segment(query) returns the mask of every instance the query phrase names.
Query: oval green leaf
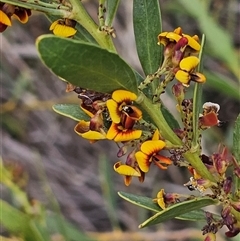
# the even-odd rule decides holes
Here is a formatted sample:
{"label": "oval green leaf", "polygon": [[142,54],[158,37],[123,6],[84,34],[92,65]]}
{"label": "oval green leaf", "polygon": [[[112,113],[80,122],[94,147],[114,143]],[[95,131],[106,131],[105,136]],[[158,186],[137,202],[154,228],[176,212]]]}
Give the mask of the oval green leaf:
{"label": "oval green leaf", "polygon": [[[157,203],[153,202],[153,199],[146,197],[132,194],[124,192],[118,192],[118,195],[124,199],[125,200],[133,204],[151,211],[156,212],[158,213],[162,211],[162,210]],[[199,209],[198,210],[194,210],[187,213],[185,213],[177,217],[174,217],[174,218],[183,220],[194,221],[202,221],[206,220],[205,212],[203,210]],[[220,217],[216,215],[215,216],[216,219],[220,219]]]}
{"label": "oval green leaf", "polygon": [[145,221],[141,224],[140,223],[139,228],[143,228],[148,226],[157,224],[180,216],[184,214],[186,214],[192,211],[197,210],[206,206],[213,205],[211,204],[216,204],[216,201],[208,197],[199,197],[201,198],[197,198],[179,203],[169,207],[159,212]]}
{"label": "oval green leaf", "polygon": [[53,110],[59,114],[70,118],[76,121],[84,120],[88,121],[90,118],[89,116],[85,114],[85,112],[78,106],[80,105],[74,104],[56,104],[52,106]]}
{"label": "oval green leaf", "polygon": [[143,70],[146,75],[154,73],[160,65],[161,59],[161,47],[157,45],[157,38],[158,34],[162,31],[161,20],[161,16],[159,2],[158,0],[134,0],[133,5],[133,17],[134,31],[137,50],[138,54]]}
{"label": "oval green leaf", "polygon": [[112,53],[95,45],[90,44],[71,39],[62,38],[51,35],[42,35],[37,40],[37,47],[41,58],[45,65],[55,74],[64,80],[73,84],[74,85],[104,93],[110,93],[117,89],[126,89],[135,93],[137,93],[137,84],[135,74],[129,65],[115,53]]}

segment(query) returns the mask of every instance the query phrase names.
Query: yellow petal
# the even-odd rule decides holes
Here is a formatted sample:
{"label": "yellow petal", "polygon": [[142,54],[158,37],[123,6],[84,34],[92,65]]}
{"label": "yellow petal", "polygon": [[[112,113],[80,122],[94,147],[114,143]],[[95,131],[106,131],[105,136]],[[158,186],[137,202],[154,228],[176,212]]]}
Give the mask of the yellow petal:
{"label": "yellow petal", "polygon": [[72,27],[60,24],[57,24],[53,30],[54,35],[64,37],[70,37],[74,35],[77,31],[77,30]]}
{"label": "yellow petal", "polygon": [[140,151],[139,151],[135,153],[135,156],[137,160],[139,167],[143,172],[148,172],[149,170],[149,169],[151,162],[149,160],[149,156]]}
{"label": "yellow petal", "polygon": [[117,162],[116,164],[115,162],[114,169],[117,173],[121,175],[132,176],[140,177],[141,175],[141,173],[136,170],[132,167],[128,165],[122,164],[121,162]]}
{"label": "yellow petal", "polygon": [[107,139],[112,140],[116,137],[117,134],[119,133],[118,124],[117,124],[113,122],[112,123],[107,133]]}
{"label": "yellow petal", "polygon": [[112,99],[108,99],[110,100],[107,100],[106,104],[110,115],[111,119],[114,123],[120,123],[121,113],[118,109],[118,103]]}
{"label": "yellow petal", "polygon": [[167,40],[166,35],[169,33],[167,32],[163,32],[159,34],[158,37],[158,45],[163,44],[165,46],[166,46],[168,42],[168,38]]}
{"label": "yellow petal", "polygon": [[128,141],[135,140],[140,138],[142,134],[142,130],[136,130],[128,129],[130,130],[125,130],[118,133],[114,139],[115,142],[123,142]]}
{"label": "yellow petal", "polygon": [[189,86],[190,79],[191,77],[188,72],[182,70],[178,70],[176,74],[175,73],[175,78],[180,82],[184,84],[185,86]]}
{"label": "yellow petal", "polygon": [[166,205],[164,199],[164,189],[162,189],[158,192],[157,197],[157,202],[159,206],[163,209],[166,209]]}
{"label": "yellow petal", "polygon": [[193,56],[188,56],[190,57],[187,57],[181,60],[180,64],[180,68],[185,71],[190,72],[194,69],[196,68],[196,67],[199,63],[199,59],[197,57]]}
{"label": "yellow petal", "polygon": [[13,25],[11,23],[11,19],[2,11],[0,9],[0,23],[5,25],[9,26]]}
{"label": "yellow petal", "polygon": [[157,153],[161,150],[166,146],[165,142],[161,140],[154,140],[150,141],[145,141],[141,146],[141,151],[146,154],[150,156],[155,153]]}
{"label": "yellow petal", "polygon": [[173,32],[179,35],[182,35],[182,31],[181,27],[177,27],[179,28],[176,28]]}
{"label": "yellow petal", "polygon": [[99,140],[106,139],[106,135],[103,134],[99,132],[95,131],[89,131],[80,135],[82,136],[82,137],[89,140]]}
{"label": "yellow petal", "polygon": [[57,20],[53,22],[52,23],[49,28],[49,30],[53,30],[59,22],[59,20]]}
{"label": "yellow petal", "polygon": [[175,40],[173,41],[178,42],[182,37],[182,36],[178,34],[173,32],[169,32],[166,36],[166,38],[167,38],[172,41]]}
{"label": "yellow petal", "polygon": [[152,140],[159,140],[160,138],[160,134],[158,129],[156,129],[152,137]]}
{"label": "yellow petal", "polygon": [[118,90],[114,91],[112,95],[112,99],[116,101],[118,103],[129,102],[133,101],[137,99],[137,95],[129,91],[123,90]]}
{"label": "yellow petal", "polygon": [[188,39],[188,46],[189,46],[193,49],[197,51],[200,51],[201,45],[195,40],[199,38],[195,36],[192,37],[188,35],[184,34],[182,35]]}

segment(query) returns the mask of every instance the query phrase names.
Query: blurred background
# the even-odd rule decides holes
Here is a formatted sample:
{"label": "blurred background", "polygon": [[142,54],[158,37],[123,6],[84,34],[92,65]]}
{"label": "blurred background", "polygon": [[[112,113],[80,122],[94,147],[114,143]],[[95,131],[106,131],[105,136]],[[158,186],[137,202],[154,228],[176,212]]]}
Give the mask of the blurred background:
{"label": "blurred background", "polygon": [[[114,172],[112,166],[117,160],[117,146],[109,141],[101,141],[91,144],[74,133],[73,129],[76,123],[72,120],[59,115],[52,110],[52,105],[58,103],[80,103],[75,94],[65,92],[66,85],[50,72],[41,62],[35,47],[35,39],[42,34],[50,33],[49,29],[50,21],[42,14],[33,12],[27,24],[20,24],[16,21],[0,36],[1,76],[1,90],[0,94],[1,102],[1,155],[5,169],[11,174],[13,184],[19,187],[22,192],[15,192],[5,183],[1,185],[1,197],[16,208],[21,209],[16,196],[24,193],[35,211],[35,215],[39,215],[51,230],[51,241],[70,240],[74,241],[95,240],[105,241],[110,240],[150,240],[201,240],[201,229],[204,223],[195,223],[173,220],[166,223],[141,230],[137,226],[152,214],[123,200],[117,194],[118,190],[154,198],[159,190],[164,187],[167,192],[188,193],[183,186],[189,179],[187,172],[173,166],[166,171],[152,169],[142,185],[135,178],[129,187],[125,187],[122,177]],[[231,148],[232,140],[232,127],[240,109],[239,82],[240,73],[239,69],[240,27],[239,23],[240,9],[240,0],[221,0],[197,1],[203,8],[194,8],[185,1],[180,1],[160,0],[163,22],[163,31],[171,31],[180,25],[184,32],[192,35],[205,33],[207,38],[204,58],[204,72],[207,76],[207,82],[204,86],[203,103],[207,101],[218,103],[221,107],[218,118],[224,122],[222,127],[213,128],[204,132],[203,153],[208,154],[216,152],[219,143],[223,143]],[[120,55],[133,67],[142,73],[140,63],[137,56],[132,23],[132,7],[133,1],[121,1],[117,15],[113,25],[117,35],[115,42]],[[97,20],[98,1],[83,1],[92,17]],[[175,112],[175,105],[170,93],[165,93],[164,100],[171,111]],[[1,235],[12,238],[5,240],[22,240],[17,238],[13,239],[16,234],[10,234],[2,226]],[[220,231],[217,241],[227,240]],[[68,237],[68,231],[73,235]]]}

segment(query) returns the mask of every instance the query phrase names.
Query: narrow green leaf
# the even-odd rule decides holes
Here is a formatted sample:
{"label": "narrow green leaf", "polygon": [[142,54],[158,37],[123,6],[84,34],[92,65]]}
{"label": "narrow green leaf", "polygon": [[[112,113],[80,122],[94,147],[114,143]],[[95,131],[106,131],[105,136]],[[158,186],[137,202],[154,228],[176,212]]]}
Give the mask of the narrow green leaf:
{"label": "narrow green leaf", "polygon": [[[118,192],[118,195],[127,201],[133,204],[151,211],[159,213],[162,210],[157,203],[153,202],[153,199],[146,197],[128,193],[124,192]],[[183,220],[196,221],[202,221],[206,220],[205,212],[203,210],[199,209],[200,210],[194,210],[187,213],[185,213],[177,217],[174,217],[174,218]],[[215,217],[216,219],[220,218],[219,216],[215,215]]]}
{"label": "narrow green leaf", "polygon": [[89,237],[80,230],[78,226],[78,228],[74,226],[69,222],[65,219],[63,219],[63,224],[65,228],[65,233],[63,233],[63,230],[57,225],[56,220],[60,218],[61,219],[62,217],[57,214],[51,213],[46,216],[46,225],[48,229],[51,234],[57,233],[62,234],[65,238],[66,240],[73,241],[93,241],[95,240]]}
{"label": "narrow green leaf", "polygon": [[159,206],[158,204],[153,202],[153,199],[146,197],[137,195],[124,192],[120,191],[119,193],[118,191],[118,195],[122,198],[131,203],[138,206],[155,212],[158,212],[162,210]]}
{"label": "narrow green leaf", "polygon": [[164,210],[163,210],[151,217],[141,224],[140,223],[139,228],[141,228],[152,225],[160,223],[174,218],[190,212],[191,211],[197,210],[203,207],[211,205],[216,203],[216,201],[208,197],[200,197],[202,198],[197,198],[179,203],[169,207]]}
{"label": "narrow green leaf", "polygon": [[29,241],[44,241],[44,240],[40,234],[33,221],[31,221],[30,217],[16,209],[3,200],[0,200],[1,215],[0,216],[0,222],[9,232],[15,234],[22,235],[24,236],[24,240]]}
{"label": "narrow green leaf", "polygon": [[62,38],[51,35],[41,35],[37,41],[37,47],[41,58],[45,65],[61,78],[77,86],[105,93],[111,92],[117,89],[126,89],[135,93],[137,93],[137,86],[135,74],[129,65],[115,53],[112,53],[95,45],[90,44],[71,39]]}
{"label": "narrow green leaf", "polygon": [[84,111],[78,106],[80,105],[74,104],[56,104],[52,107],[53,109],[53,110],[59,114],[70,118],[77,121],[84,120],[89,120],[90,118],[90,117],[86,115]]}
{"label": "narrow green leaf", "polygon": [[[199,132],[199,117],[200,107],[202,103],[202,83],[195,83],[193,97],[193,118],[192,122],[193,138],[191,146],[192,150],[199,152],[200,148],[199,144],[198,143],[200,133]],[[204,34],[202,35],[201,48],[201,49],[199,53],[199,60],[200,62],[198,66],[197,71],[200,72],[202,71],[202,60],[205,43],[206,38]]]}
{"label": "narrow green leaf", "polygon": [[239,114],[236,120],[233,133],[233,154],[240,164],[240,114]]}
{"label": "narrow green leaf", "polygon": [[175,129],[181,128],[180,127],[178,122],[169,110],[162,104],[161,107],[161,111],[166,121],[171,128],[172,129],[174,130]]}
{"label": "narrow green leaf", "polygon": [[137,50],[138,54],[143,70],[146,75],[154,73],[160,65],[161,61],[161,47],[157,45],[157,38],[158,34],[162,31],[161,20],[161,16],[159,2],[158,0],[133,0],[133,17],[134,31]]}
{"label": "narrow green leaf", "polygon": [[106,17],[105,22],[106,26],[112,26],[112,23],[116,14],[120,1],[121,0],[107,0],[106,11]]}
{"label": "narrow green leaf", "polygon": [[[240,166],[240,114],[239,114],[236,120],[233,133],[233,154],[236,159],[237,162]],[[235,192],[236,194],[239,189],[240,189],[240,179],[235,175],[233,175],[233,179]]]}
{"label": "narrow green leaf", "polygon": [[239,85],[231,79],[218,73],[204,70],[204,74],[206,75],[207,79],[206,85],[210,86],[211,87],[216,90],[225,95],[233,98],[237,100],[240,100]]}

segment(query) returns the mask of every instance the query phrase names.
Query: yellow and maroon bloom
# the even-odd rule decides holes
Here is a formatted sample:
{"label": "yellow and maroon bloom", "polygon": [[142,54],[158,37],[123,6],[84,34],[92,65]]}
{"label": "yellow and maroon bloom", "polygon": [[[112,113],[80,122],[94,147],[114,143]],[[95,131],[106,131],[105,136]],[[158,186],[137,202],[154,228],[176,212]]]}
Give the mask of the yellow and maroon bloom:
{"label": "yellow and maroon bloom", "polygon": [[91,140],[89,141],[93,142],[97,140],[106,139],[106,134],[101,128],[99,131],[95,131],[90,129],[90,121],[86,121],[82,120],[75,126],[74,130],[77,134],[86,139]]}
{"label": "yellow and maroon bloom", "polygon": [[74,131],[79,135],[84,138],[89,140],[92,142],[93,142],[97,140],[106,139],[106,134],[104,130],[103,125],[102,111],[100,109],[95,115],[91,116],[91,117],[90,121],[88,121],[80,120],[78,124],[75,126]]}
{"label": "yellow and maroon bloom", "polygon": [[76,23],[76,21],[69,19],[61,19],[54,21],[50,26],[49,30],[52,30],[54,34],[54,35],[62,37],[71,37],[75,35],[77,31],[74,27],[75,27]]}
{"label": "yellow and maroon bloom", "polygon": [[166,209],[167,206],[171,204],[174,204],[180,201],[180,199],[179,201],[180,195],[176,193],[165,193],[164,189],[161,189],[157,194],[157,198],[153,199],[153,201],[158,203],[158,204],[162,209]]}
{"label": "yellow and maroon bloom", "polygon": [[185,86],[188,87],[191,80],[199,83],[203,83],[206,81],[206,77],[202,74],[197,72],[195,72],[195,69],[199,63],[199,59],[197,57],[193,56],[189,56],[181,60],[180,64],[179,65],[180,68],[177,71],[175,75],[175,78]]}
{"label": "yellow and maroon bloom", "polygon": [[122,126],[120,122],[119,124],[113,122],[112,123],[107,133],[107,139],[112,140],[113,140],[116,142],[122,142],[129,141],[133,140],[138,139],[140,138],[142,134],[142,130],[127,129]]}
{"label": "yellow and maroon bloom", "polygon": [[126,186],[129,186],[133,177],[138,177],[139,181],[142,182],[143,182],[145,177],[145,173],[141,171],[141,170],[139,167],[135,157],[135,150],[133,150],[128,156],[125,164],[122,164],[121,161],[118,162],[114,164],[114,170],[119,174],[124,176],[124,182]]}
{"label": "yellow and maroon bloom", "polygon": [[135,156],[139,165],[140,169],[144,172],[148,172],[150,167],[151,163],[153,163],[159,167],[161,169],[167,169],[167,166],[173,163],[172,162],[169,158],[158,154],[166,145],[166,144],[164,141],[160,140],[150,140],[143,143],[140,148],[140,151],[136,152]]}
{"label": "yellow and maroon bloom", "polygon": [[218,111],[220,110],[220,106],[218,104],[210,102],[205,102],[203,106],[203,113],[200,115],[199,120],[199,124],[202,129],[205,129],[214,126],[218,125],[221,122],[218,119]]}
{"label": "yellow and maroon bloom", "polygon": [[31,14],[31,10],[19,7],[6,3],[0,3],[0,32],[4,32],[7,27],[12,25],[11,17],[13,16],[19,21],[22,23],[26,23],[27,22],[29,17]]}
{"label": "yellow and maroon bloom", "polygon": [[[191,36],[182,33],[182,29],[179,27],[172,32],[163,32],[158,35],[158,45],[162,44],[165,46],[164,55],[171,55],[171,53],[173,53],[175,46],[179,41],[186,42],[184,49],[184,51],[186,47],[186,51],[185,56],[187,56],[192,53],[198,52],[199,51],[201,47],[199,43],[199,39],[197,35]],[[184,39],[186,39],[186,41],[181,41]]]}
{"label": "yellow and maroon bloom", "polygon": [[107,100],[107,102],[106,102],[112,122],[117,124],[121,123],[122,126],[127,129],[131,129],[137,120],[140,120],[142,117],[142,113],[137,107],[133,106],[133,101],[137,99],[137,95],[129,91],[123,90],[115,90],[112,95],[112,99]]}

